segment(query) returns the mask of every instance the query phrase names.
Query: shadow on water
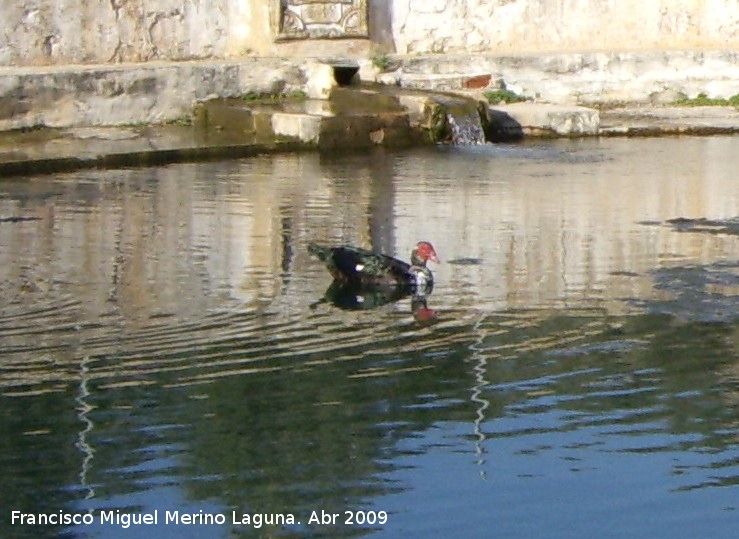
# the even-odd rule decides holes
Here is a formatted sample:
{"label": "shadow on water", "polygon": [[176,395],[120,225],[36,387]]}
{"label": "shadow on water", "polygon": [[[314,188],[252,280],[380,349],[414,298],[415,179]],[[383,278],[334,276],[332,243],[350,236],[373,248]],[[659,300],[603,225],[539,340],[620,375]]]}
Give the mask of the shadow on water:
{"label": "shadow on water", "polygon": [[[730,233],[677,229],[670,219],[691,214],[730,224],[738,211],[739,195],[725,170],[736,170],[735,138],[639,141],[595,141],[333,157],[274,156],[243,161],[63,175],[47,182],[19,181],[0,185],[0,216],[34,218],[0,223],[0,301],[0,468],[0,537],[282,537],[366,535],[378,531],[389,537],[499,534],[503,536],[733,536],[739,478],[738,406],[737,235]],[[305,249],[311,240],[366,245],[398,256],[420,239],[432,239],[445,263],[434,266],[436,289],[423,297],[337,288]],[[93,525],[23,526],[9,522],[10,511],[95,514]],[[357,526],[308,523],[312,510],[343,514],[344,510],[387,511],[387,523]],[[166,510],[225,515],[224,525],[163,525]],[[231,513],[295,514],[296,523],[283,525],[231,525]],[[101,510],[129,515],[160,511],[158,526],[99,523]],[[650,168],[640,174],[633,153],[651,154]]]}

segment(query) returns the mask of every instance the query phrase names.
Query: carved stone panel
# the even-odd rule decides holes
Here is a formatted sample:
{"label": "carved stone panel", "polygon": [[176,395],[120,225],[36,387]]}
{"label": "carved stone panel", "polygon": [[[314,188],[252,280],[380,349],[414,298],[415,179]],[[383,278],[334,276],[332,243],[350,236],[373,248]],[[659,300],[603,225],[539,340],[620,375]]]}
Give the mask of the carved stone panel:
{"label": "carved stone panel", "polygon": [[367,10],[367,0],[273,0],[279,3],[278,18],[277,40],[291,39],[368,37]]}

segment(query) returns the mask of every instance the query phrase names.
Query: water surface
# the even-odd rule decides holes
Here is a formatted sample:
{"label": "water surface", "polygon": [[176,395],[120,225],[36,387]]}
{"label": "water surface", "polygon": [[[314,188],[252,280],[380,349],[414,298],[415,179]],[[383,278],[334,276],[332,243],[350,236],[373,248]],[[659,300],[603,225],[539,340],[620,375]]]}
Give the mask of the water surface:
{"label": "water surface", "polygon": [[[739,141],[738,137],[538,142],[332,156],[278,155],[243,160],[14,179],[0,182],[0,474],[0,537],[282,537],[376,535],[395,537],[487,536],[492,537],[735,537],[739,501]],[[409,298],[368,309],[343,309],[324,297],[331,279],[306,251],[307,242],[355,243],[406,258],[418,239],[432,240],[440,257],[434,291],[422,304]],[[12,522],[12,512],[93,516],[89,525],[23,525]],[[293,514],[295,522],[281,525],[232,524],[233,514]],[[165,511],[224,517],[225,523],[190,525],[165,521]],[[345,511],[361,511],[365,524],[344,525]],[[340,516],[333,524],[309,521],[313,512]],[[124,524],[157,511],[158,524]]]}

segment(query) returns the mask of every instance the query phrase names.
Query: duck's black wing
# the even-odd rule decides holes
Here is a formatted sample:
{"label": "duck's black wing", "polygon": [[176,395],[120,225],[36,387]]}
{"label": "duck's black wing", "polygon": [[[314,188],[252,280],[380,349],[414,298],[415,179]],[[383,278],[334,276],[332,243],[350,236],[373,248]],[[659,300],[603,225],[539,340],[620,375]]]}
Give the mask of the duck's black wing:
{"label": "duck's black wing", "polygon": [[309,251],[325,263],[328,270],[335,279],[347,282],[363,283],[394,282],[405,284],[412,282],[409,264],[387,255],[375,253],[365,249],[350,245],[345,245],[333,247],[326,247],[311,243],[308,247]]}

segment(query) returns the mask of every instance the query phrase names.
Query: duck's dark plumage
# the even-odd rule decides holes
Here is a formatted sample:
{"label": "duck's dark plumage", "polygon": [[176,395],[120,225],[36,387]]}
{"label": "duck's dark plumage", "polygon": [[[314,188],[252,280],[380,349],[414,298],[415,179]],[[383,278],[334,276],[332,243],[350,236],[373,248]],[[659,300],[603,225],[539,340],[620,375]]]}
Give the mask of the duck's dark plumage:
{"label": "duck's dark plumage", "polygon": [[433,277],[426,265],[427,260],[439,262],[434,249],[429,242],[419,242],[411,253],[411,264],[395,258],[350,245],[345,245],[332,247],[322,246],[312,243],[308,247],[309,251],[324,263],[334,279],[339,282],[360,285],[389,284],[413,286],[426,288],[433,285]]}

